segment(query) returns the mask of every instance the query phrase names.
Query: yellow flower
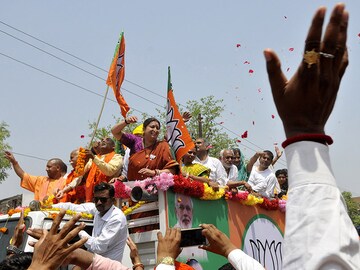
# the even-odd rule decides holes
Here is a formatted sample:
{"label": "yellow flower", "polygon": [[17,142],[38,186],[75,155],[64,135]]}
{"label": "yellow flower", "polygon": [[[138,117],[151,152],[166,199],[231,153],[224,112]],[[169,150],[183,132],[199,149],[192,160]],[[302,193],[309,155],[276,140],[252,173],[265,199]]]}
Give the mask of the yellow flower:
{"label": "yellow flower", "polygon": [[249,205],[250,206],[263,203],[263,198],[259,198],[251,194],[249,194],[247,198],[244,202],[245,205]]}
{"label": "yellow flower", "polygon": [[225,189],[220,187],[218,191],[213,191],[215,190],[206,183],[204,183],[204,195],[199,199],[204,200],[217,200],[223,197],[225,193]]}
{"label": "yellow flower", "polygon": [[123,212],[125,215],[126,216],[130,214],[136,209],[140,207],[144,204],[145,204],[145,201],[139,201],[137,204],[124,210]]}

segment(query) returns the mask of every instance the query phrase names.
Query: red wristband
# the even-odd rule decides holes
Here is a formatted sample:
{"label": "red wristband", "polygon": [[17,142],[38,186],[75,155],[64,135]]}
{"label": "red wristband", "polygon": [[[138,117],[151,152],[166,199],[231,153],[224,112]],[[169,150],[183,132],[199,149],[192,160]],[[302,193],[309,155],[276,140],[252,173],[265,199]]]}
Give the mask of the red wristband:
{"label": "red wristband", "polygon": [[289,145],[296,142],[303,141],[312,141],[328,145],[330,145],[333,143],[333,139],[329,136],[324,134],[301,134],[287,139],[282,143],[282,147],[284,148]]}

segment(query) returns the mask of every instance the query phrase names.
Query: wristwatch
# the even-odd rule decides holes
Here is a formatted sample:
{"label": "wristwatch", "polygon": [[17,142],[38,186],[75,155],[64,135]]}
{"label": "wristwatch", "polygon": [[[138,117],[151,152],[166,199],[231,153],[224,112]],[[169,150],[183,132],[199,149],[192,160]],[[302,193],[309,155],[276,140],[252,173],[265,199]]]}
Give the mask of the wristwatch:
{"label": "wristwatch", "polygon": [[158,261],[158,266],[159,264],[174,265],[174,260],[173,258],[168,256],[169,257],[165,257]]}
{"label": "wristwatch", "polygon": [[14,245],[10,245],[6,247],[7,253],[7,255],[12,254],[20,254],[24,253],[24,252],[15,246]]}

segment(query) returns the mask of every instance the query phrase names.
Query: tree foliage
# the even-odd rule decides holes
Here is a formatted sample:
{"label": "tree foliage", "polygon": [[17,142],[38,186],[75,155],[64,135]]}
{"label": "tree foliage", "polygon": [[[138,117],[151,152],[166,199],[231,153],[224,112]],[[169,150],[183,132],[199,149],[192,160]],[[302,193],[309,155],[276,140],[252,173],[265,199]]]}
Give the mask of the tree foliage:
{"label": "tree foliage", "polygon": [[1,122],[0,125],[0,172],[0,182],[4,181],[8,175],[6,172],[6,170],[11,168],[11,164],[10,163],[4,156],[4,151],[6,151],[11,150],[11,149],[10,145],[5,142],[7,138],[11,137],[10,136],[10,131],[8,130],[8,126],[5,122]]}
{"label": "tree foliage", "polygon": [[[233,147],[235,144],[235,140],[230,138],[228,134],[223,131],[222,127],[218,123],[224,110],[223,99],[217,99],[212,95],[201,98],[198,100],[189,100],[186,104],[186,110],[190,112],[193,116],[187,124],[190,133],[194,140],[195,138],[201,137],[205,138],[212,146],[209,154],[217,158],[219,153],[222,149],[229,148]],[[201,114],[202,136],[200,136],[199,131],[199,114]]]}
{"label": "tree foliage", "polygon": [[352,195],[351,192],[347,192],[343,191],[342,194],[347,206],[348,213],[355,227],[356,226],[360,226],[360,203],[359,203],[352,199]]}

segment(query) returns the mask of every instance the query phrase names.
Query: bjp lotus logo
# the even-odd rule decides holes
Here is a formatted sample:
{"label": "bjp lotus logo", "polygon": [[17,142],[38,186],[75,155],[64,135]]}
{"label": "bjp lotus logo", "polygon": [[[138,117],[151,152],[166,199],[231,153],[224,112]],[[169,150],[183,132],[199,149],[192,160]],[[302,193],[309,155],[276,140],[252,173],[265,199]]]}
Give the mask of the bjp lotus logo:
{"label": "bjp lotus logo", "polygon": [[257,217],[248,222],[247,229],[244,234],[243,243],[243,251],[258,261],[268,270],[272,269],[274,270],[278,270],[282,269],[282,252],[283,236],[281,232],[274,222],[270,219],[266,217]]}

